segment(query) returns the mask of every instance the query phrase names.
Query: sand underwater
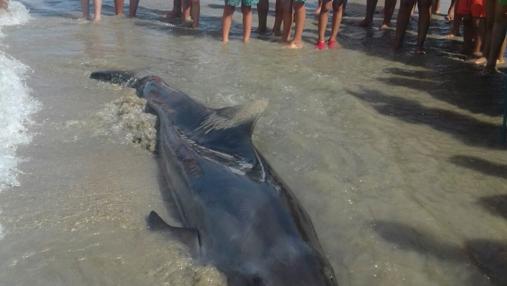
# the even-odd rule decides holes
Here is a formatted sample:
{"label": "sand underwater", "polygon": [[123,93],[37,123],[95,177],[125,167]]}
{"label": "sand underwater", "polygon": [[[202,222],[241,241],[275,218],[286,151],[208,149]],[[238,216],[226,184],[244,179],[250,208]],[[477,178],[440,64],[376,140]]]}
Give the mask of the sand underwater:
{"label": "sand underwater", "polygon": [[[311,47],[316,38],[315,20],[309,16],[304,36],[306,48],[297,52],[283,49],[273,37],[259,37],[254,33],[250,45],[241,44],[241,17],[236,14],[231,43],[225,47],[218,41],[223,2],[202,1],[202,28],[196,31],[159,21],[159,17],[170,7],[167,1],[142,1],[138,19],[113,17],[111,1],[105,1],[103,21],[95,26],[79,19],[79,1],[55,1],[28,0],[11,4],[25,6],[30,12],[29,19],[1,27],[0,50],[0,76],[18,85],[1,85],[0,118],[25,117],[12,119],[12,133],[2,133],[7,152],[0,163],[8,166],[0,195],[0,285],[226,285],[225,279],[214,267],[193,263],[183,245],[147,230],[145,216],[154,209],[175,225],[179,220],[166,205],[155,156],[151,151],[154,142],[153,117],[143,113],[143,102],[134,96],[134,91],[88,79],[91,72],[106,69],[123,69],[158,75],[170,84],[209,106],[221,107],[265,99],[270,101],[254,132],[254,143],[278,173],[287,182],[310,215],[341,285],[507,285],[507,153],[499,138],[503,98],[506,91],[504,76],[481,78],[478,70],[465,63],[459,52],[460,40],[450,41],[443,37],[449,29],[442,16],[434,16],[426,56],[413,55],[413,32],[403,53],[394,54],[390,48],[393,31],[365,30],[356,26],[364,12],[364,1],[350,1],[340,38],[342,49],[318,52]],[[8,113],[6,106],[19,106]],[[316,4],[310,1],[308,15]]]}

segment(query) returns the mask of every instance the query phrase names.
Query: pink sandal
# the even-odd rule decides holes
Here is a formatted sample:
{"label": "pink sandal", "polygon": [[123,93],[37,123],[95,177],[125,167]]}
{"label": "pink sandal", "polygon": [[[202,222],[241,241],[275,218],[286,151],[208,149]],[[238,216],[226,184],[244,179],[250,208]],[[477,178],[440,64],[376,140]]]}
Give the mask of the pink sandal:
{"label": "pink sandal", "polygon": [[337,43],[336,40],[328,40],[328,48],[331,49],[335,48],[337,47]]}
{"label": "pink sandal", "polygon": [[325,49],[326,48],[325,43],[325,41],[317,41],[316,45],[315,43],[315,48],[321,50]]}

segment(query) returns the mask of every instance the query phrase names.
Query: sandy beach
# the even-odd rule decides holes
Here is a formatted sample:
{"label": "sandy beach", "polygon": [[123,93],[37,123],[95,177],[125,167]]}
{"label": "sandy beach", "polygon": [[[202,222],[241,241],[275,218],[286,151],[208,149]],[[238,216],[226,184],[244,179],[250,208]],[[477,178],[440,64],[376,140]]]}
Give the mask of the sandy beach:
{"label": "sandy beach", "polygon": [[[3,27],[0,50],[29,67],[25,83],[40,106],[27,125],[32,140],[18,148],[18,183],[0,192],[0,223],[4,228],[0,245],[0,285],[226,285],[224,277],[215,268],[193,262],[183,246],[147,229],[145,216],[155,209],[176,226],[179,222],[163,193],[155,154],[131,140],[141,128],[136,114],[129,118],[118,116],[118,102],[131,99],[135,91],[88,79],[91,71],[117,69],[158,75],[170,84],[211,107],[223,107],[267,98],[269,105],[256,127],[253,142],[299,198],[312,219],[341,285],[507,285],[507,220],[507,153],[499,138],[506,81],[503,76],[480,77],[479,70],[465,63],[459,51],[459,39],[451,41],[444,38],[449,28],[442,16],[434,16],[425,56],[415,56],[413,31],[403,53],[393,53],[390,47],[394,31],[366,30],[356,26],[364,12],[364,2],[350,1],[340,37],[341,49],[319,52],[313,49],[317,29],[311,13],[316,3],[310,2],[304,36],[306,48],[297,52],[282,48],[275,37],[254,35],[250,45],[241,44],[240,12],[235,17],[230,44],[224,47],[219,40],[222,2],[202,1],[202,28],[195,30],[160,21],[160,16],[171,7],[164,1],[143,1],[137,19],[113,17],[112,2],[105,1],[103,22],[95,25],[80,19],[79,1],[23,1],[32,19],[23,25]],[[124,124],[131,119],[137,124]]]}

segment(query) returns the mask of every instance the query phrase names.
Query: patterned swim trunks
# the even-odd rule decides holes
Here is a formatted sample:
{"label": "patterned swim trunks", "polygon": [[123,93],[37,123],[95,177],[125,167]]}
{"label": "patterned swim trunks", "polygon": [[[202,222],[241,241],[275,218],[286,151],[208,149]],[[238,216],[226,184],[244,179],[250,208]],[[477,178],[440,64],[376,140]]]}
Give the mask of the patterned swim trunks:
{"label": "patterned swim trunks", "polygon": [[255,6],[258,4],[258,0],[225,0],[225,4],[228,6],[237,7],[241,5],[241,6],[245,6],[250,7]]}

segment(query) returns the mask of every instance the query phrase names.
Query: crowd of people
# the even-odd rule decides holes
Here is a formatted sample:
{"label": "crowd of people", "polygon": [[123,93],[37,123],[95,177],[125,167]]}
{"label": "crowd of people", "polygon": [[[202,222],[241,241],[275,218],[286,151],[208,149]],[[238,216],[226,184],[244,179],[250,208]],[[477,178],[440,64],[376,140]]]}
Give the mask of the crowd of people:
{"label": "crowd of people", "polygon": [[[463,53],[470,57],[475,65],[485,65],[485,72],[495,72],[497,63],[503,63],[506,43],[505,38],[507,30],[507,0],[452,0],[447,17],[452,26],[449,37],[459,36],[462,25],[464,42]],[[275,36],[281,36],[281,40],[290,48],[299,48],[303,47],[302,36],[306,17],[305,0],[276,0],[274,25],[272,31]],[[416,53],[424,53],[424,44],[430,24],[432,13],[438,13],[439,7],[439,0],[401,0],[397,18],[394,48],[401,49],[410,19],[416,4],[418,9],[418,32],[416,48]],[[222,41],[227,44],[232,23],[232,15],[237,7],[241,7],[243,19],[243,42],[249,42],[252,28],[252,7],[257,6],[258,18],[259,22],[257,32],[261,34],[268,33],[267,20],[269,5],[269,0],[225,0],[222,21]],[[316,49],[334,48],[338,46],[337,38],[347,0],[318,0],[318,7],[315,12],[318,18],[318,38],[315,45]],[[166,14],[168,19],[181,19],[183,24],[187,24],[195,28],[199,27],[200,9],[200,0],[173,0],[173,9]],[[92,18],[89,13],[89,0],[81,0],[83,16],[95,22],[101,21],[101,14],[102,0],[93,0],[94,13]],[[384,17],[380,29],[390,28],[397,0],[385,0]],[[366,0],[366,15],[359,25],[363,27],[370,27],[373,23],[373,16],[375,12],[378,0]],[[135,17],[138,6],[140,0],[129,0],[129,17]],[[124,15],[124,0],[114,0],[116,15]],[[331,32],[326,40],[328,21],[330,11],[332,11]],[[0,9],[8,9],[8,0],[0,0]],[[295,25],[294,34],[291,38],[292,25]]]}

